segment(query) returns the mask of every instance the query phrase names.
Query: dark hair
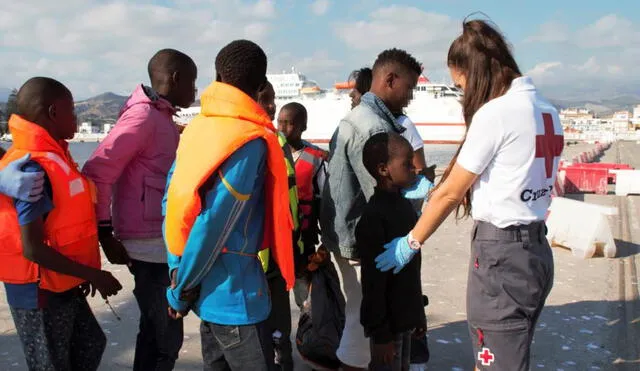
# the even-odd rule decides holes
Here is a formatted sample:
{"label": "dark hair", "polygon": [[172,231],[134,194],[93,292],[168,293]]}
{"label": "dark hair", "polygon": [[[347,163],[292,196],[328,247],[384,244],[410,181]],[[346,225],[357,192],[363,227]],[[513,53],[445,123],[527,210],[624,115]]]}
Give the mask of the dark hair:
{"label": "dark hair", "polygon": [[362,95],[366,93],[370,90],[372,82],[372,69],[368,67],[364,67],[358,70],[354,70],[349,76],[348,81],[355,81],[355,89]]}
{"label": "dark hair", "polygon": [[404,50],[394,48],[385,50],[379,54],[373,66],[372,71],[374,73],[379,69],[390,64],[395,64],[399,65],[403,67],[409,71],[419,74],[422,72],[422,66],[412,55],[408,53]]}
{"label": "dark hair", "polygon": [[403,143],[410,146],[409,142],[405,138],[398,134],[394,133],[389,133],[383,132],[371,136],[365,143],[362,153],[362,158],[363,164],[372,177],[373,177],[377,180],[379,177],[377,170],[378,165],[388,163],[392,153],[393,153],[396,145]]}
{"label": "dark hair", "polygon": [[283,106],[280,110],[287,110],[293,113],[293,119],[295,124],[302,124],[304,128],[306,128],[307,120],[307,111],[305,107],[301,104],[297,102],[290,102]]}
{"label": "dark hair", "polygon": [[184,68],[190,68],[195,69],[197,68],[195,62],[186,54],[174,49],[162,49],[154,54],[154,56],[149,60],[148,67],[148,72],[152,85],[163,83],[166,78],[171,76],[174,72],[178,72]]}
{"label": "dark hair", "polygon": [[216,58],[215,65],[218,80],[236,87],[254,98],[266,81],[267,59],[266,55],[262,49],[254,42],[247,40],[235,40],[221,49]]}
{"label": "dark hair", "polygon": [[377,170],[378,164],[387,163],[389,159],[389,153],[388,149],[389,137],[389,133],[378,133],[369,138],[365,143],[362,154],[362,158],[363,164],[371,176],[378,180],[379,176]]}
{"label": "dark hair", "polygon": [[264,84],[260,89],[258,93],[258,100],[265,94],[270,90],[274,92],[275,95],[275,91],[273,85],[267,79]]}
{"label": "dark hair", "polygon": [[[468,128],[471,124],[473,116],[485,103],[506,93],[514,79],[522,74],[513,56],[509,45],[502,34],[498,31],[497,27],[484,20],[464,20],[463,25],[463,33],[453,41],[448,52],[447,65],[460,71],[466,77],[466,83],[462,105],[465,124]],[[461,205],[464,210],[461,217],[471,216],[471,191],[468,190]],[[449,175],[455,163],[466,138],[465,137],[449,165],[445,171],[439,184],[443,183]],[[460,217],[460,205],[456,212],[456,216]]]}
{"label": "dark hair", "polygon": [[64,97],[72,97],[70,90],[62,83],[54,79],[46,77],[33,77],[25,82],[18,91],[16,99],[17,113],[30,121],[35,122],[44,111],[57,99]]}

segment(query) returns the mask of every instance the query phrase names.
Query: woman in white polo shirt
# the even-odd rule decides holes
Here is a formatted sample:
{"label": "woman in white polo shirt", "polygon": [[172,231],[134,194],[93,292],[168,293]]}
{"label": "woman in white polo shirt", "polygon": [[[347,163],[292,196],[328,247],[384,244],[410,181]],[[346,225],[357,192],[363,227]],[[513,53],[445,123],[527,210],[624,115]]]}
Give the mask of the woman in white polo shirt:
{"label": "woman in white polo shirt", "polygon": [[448,64],[454,82],[464,90],[463,112],[468,128],[466,138],[430,198],[421,218],[407,237],[395,239],[384,247],[388,249],[377,258],[378,269],[400,271],[454,209],[474,219],[467,291],[467,315],[477,369],[506,370],[528,370],[531,343],[536,323],[553,282],[553,256],[545,235],[544,217],[551,200],[551,193],[563,144],[562,129],[557,112],[551,104],[538,93],[531,79],[522,75],[503,36],[484,20],[464,21],[462,34],[453,42],[448,52]]}

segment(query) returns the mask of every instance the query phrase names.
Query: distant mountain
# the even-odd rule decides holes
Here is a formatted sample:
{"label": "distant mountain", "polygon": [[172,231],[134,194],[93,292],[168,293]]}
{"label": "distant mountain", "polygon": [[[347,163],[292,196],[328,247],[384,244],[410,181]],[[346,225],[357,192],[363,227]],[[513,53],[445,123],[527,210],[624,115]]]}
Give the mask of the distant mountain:
{"label": "distant mountain", "polygon": [[113,123],[117,118],[120,110],[128,98],[109,92],[81,101],[75,103],[75,108],[79,123],[82,122],[88,121],[95,125],[99,125],[107,123]]}
{"label": "distant mountain", "polygon": [[551,99],[551,101],[557,108],[583,107],[593,111],[597,116],[602,117],[610,116],[615,112],[624,110],[633,111],[633,108],[640,104],[640,95],[630,94],[622,95],[616,97],[596,100],[561,99]]}

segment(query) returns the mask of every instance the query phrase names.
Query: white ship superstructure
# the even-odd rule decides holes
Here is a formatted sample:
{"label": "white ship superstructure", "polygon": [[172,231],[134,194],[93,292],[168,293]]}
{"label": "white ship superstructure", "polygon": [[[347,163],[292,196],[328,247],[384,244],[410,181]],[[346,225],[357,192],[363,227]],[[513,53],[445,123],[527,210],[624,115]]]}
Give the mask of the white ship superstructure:
{"label": "white ship superstructure", "polygon": [[[267,78],[275,88],[277,110],[289,102],[298,102],[304,105],[308,112],[308,120],[307,131],[302,135],[304,139],[317,143],[328,143],[341,119],[351,110],[351,100],[349,96],[352,85],[347,83],[337,83],[332,90],[322,90],[315,81],[308,80],[304,74],[292,70],[290,73],[268,74]],[[463,92],[448,84],[432,83],[426,77],[421,76],[414,92],[414,97],[405,111],[407,115],[415,124],[425,143],[442,144],[459,143],[464,135],[465,128],[460,101]],[[177,121],[182,124],[186,124],[199,113],[200,107],[191,107],[180,112]]]}

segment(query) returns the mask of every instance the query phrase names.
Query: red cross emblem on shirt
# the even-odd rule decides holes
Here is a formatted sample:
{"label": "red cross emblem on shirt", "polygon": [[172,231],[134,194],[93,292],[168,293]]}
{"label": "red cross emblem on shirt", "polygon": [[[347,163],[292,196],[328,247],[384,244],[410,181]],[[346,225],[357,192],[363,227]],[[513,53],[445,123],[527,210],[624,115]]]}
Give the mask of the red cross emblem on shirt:
{"label": "red cross emblem on shirt", "polygon": [[536,135],[536,151],[535,158],[543,158],[545,162],[546,177],[548,179],[552,178],[553,170],[553,164],[554,158],[561,155],[564,145],[564,139],[563,135],[555,135],[552,115],[548,113],[542,113],[544,125],[544,131],[543,135]]}
{"label": "red cross emblem on shirt", "polygon": [[489,366],[495,361],[495,357],[493,353],[491,352],[489,348],[484,347],[483,346],[482,351],[478,352],[478,359],[484,367],[485,366]]}

